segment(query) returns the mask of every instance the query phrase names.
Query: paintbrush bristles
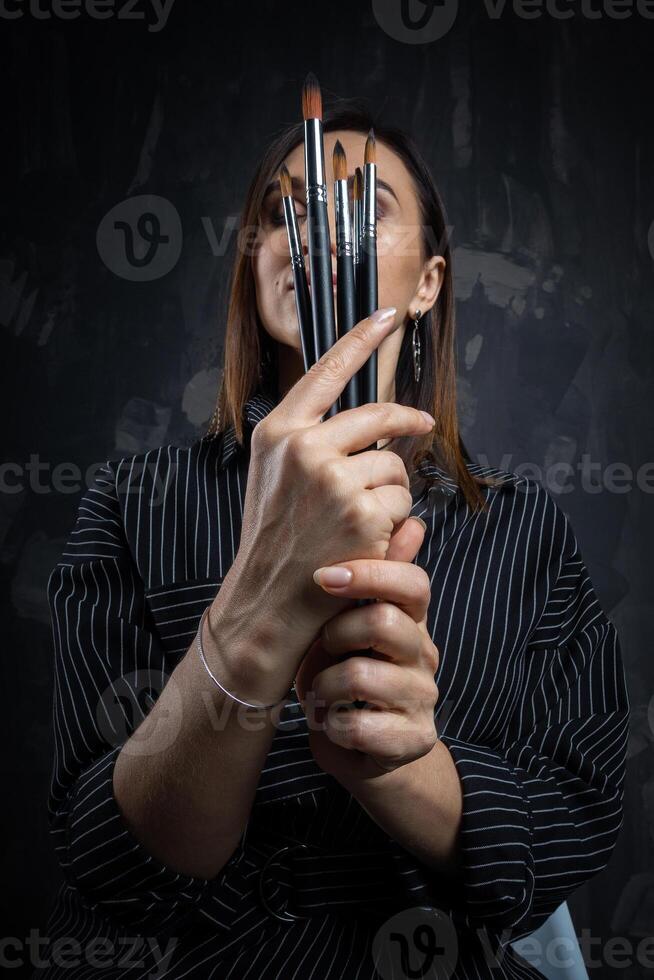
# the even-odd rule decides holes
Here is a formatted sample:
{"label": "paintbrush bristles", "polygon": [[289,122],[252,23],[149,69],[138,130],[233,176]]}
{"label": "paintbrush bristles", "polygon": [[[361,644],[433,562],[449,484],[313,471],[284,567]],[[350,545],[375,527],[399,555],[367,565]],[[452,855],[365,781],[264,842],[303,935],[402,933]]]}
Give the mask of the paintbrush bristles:
{"label": "paintbrush bristles", "polygon": [[376,142],[373,129],[371,128],[366,141],[364,155],[364,163],[369,164],[376,163]]}
{"label": "paintbrush bristles", "polygon": [[320,87],[316,77],[311,71],[306,77],[302,94],[302,105],[303,117],[305,120],[315,118],[322,119],[322,100]]}
{"label": "paintbrush bristles", "polygon": [[284,197],[288,197],[292,196],[292,184],[290,174],[285,164],[282,164],[279,173],[279,178],[282,196]]}
{"label": "paintbrush bristles", "polygon": [[357,167],[355,170],[353,185],[353,200],[362,200],[363,186],[363,179],[361,167]]}
{"label": "paintbrush bristles", "polygon": [[347,180],[347,160],[345,152],[339,140],[337,140],[334,147],[333,154],[333,168],[334,180]]}

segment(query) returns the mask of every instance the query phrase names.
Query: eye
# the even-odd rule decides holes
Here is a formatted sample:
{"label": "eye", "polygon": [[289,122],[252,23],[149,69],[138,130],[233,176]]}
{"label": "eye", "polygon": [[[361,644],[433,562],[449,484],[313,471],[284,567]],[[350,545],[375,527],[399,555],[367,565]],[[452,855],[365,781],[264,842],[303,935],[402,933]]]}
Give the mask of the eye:
{"label": "eye", "polygon": [[[280,197],[267,208],[265,216],[267,220],[272,226],[277,227],[285,226],[285,221],[283,201]],[[303,221],[306,217],[303,203],[295,199],[295,206],[296,214],[299,222]]]}

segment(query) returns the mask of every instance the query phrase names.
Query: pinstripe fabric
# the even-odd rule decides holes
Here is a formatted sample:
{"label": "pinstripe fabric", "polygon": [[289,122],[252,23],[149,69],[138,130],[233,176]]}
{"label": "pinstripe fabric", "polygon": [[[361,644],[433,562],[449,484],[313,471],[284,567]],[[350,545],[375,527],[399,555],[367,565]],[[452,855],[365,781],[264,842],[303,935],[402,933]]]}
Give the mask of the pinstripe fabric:
{"label": "pinstripe fabric", "polygon": [[[122,743],[139,724],[194,637],[201,612],[216,593],[238,550],[252,428],[275,404],[260,391],[246,405],[246,444],[239,448],[231,429],[222,440],[201,440],[188,448],[168,447],[106,464],[80,503],[75,526],[48,583],[55,661],[53,716],[55,754],[48,806],[51,834],[64,877],[48,926],[49,938],[75,937],[83,949],[77,966],[50,965],[39,977],[137,977],[376,978],[371,942],[379,926],[396,909],[430,905],[448,911],[460,940],[454,979],[540,977],[508,943],[535,930],[572,891],[606,865],[621,825],[628,705],[616,628],[600,608],[566,515],[538,482],[468,463],[472,472],[495,475],[501,485],[486,489],[489,513],[472,515],[454,481],[428,463],[423,470],[442,479],[434,491],[415,491],[413,510],[429,527],[416,561],[429,572],[433,589],[427,623],[440,653],[436,725],[456,764],[465,796],[460,845],[464,870],[455,892],[383,832],[340,785],[316,766],[308,746],[306,721],[294,695],[282,715],[258,785],[249,824],[228,864],[212,881],[181,874],[155,860],[125,827],[112,791],[112,769]],[[258,869],[279,845],[279,833],[313,844],[317,850],[295,854],[279,872],[271,901],[287,896],[290,883],[305,882],[301,906],[312,918],[287,924],[270,917],[257,900]],[[85,951],[98,936],[117,954],[91,966]],[[361,894],[378,903],[369,910],[356,903]],[[131,937],[138,954],[126,955],[125,937]],[[328,885],[335,859],[343,872]],[[484,957],[489,948],[497,953],[494,965]],[[322,851],[332,863],[322,867]]]}

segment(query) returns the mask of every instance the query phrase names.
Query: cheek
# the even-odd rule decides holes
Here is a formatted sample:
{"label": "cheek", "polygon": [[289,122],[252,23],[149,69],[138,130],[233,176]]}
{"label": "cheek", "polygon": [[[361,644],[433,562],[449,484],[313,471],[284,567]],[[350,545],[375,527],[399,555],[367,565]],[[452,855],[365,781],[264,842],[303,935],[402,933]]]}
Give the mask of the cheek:
{"label": "cheek", "polygon": [[420,236],[413,228],[383,227],[379,225],[377,254],[379,289],[379,306],[396,306],[399,311],[405,311],[415,292],[420,276],[422,265]]}
{"label": "cheek", "polygon": [[254,258],[254,270],[255,278],[260,286],[266,283],[271,283],[274,279],[283,275],[289,264],[288,248],[284,249],[285,242],[278,233],[268,235],[261,241],[258,251]]}

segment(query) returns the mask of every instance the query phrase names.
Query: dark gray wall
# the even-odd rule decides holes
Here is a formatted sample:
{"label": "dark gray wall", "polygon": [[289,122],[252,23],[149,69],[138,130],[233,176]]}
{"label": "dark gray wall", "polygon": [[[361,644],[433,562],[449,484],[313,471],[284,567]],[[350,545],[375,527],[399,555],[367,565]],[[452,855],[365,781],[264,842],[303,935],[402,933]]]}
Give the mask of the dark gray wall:
{"label": "dark gray wall", "polygon": [[[640,12],[618,21],[601,0],[559,5],[575,13],[567,21],[546,13],[530,20],[491,3],[460,4],[455,23],[445,32],[453,0],[436,11],[443,37],[421,43],[388,15],[389,3],[176,3],[161,30],[143,0],[133,9],[148,19],[73,20],[0,17],[2,111],[6,138],[1,156],[0,320],[4,462],[0,512],[5,740],[4,934],[25,940],[31,928],[44,929],[49,900],[60,879],[47,834],[45,807],[50,770],[51,646],[45,584],[72,524],[88,466],[168,442],[185,444],[199,435],[212,407],[222,361],[222,307],[234,236],[225,231],[239,209],[256,160],[275,128],[300,118],[300,88],[307,70],[315,70],[326,93],[366,96],[374,108],[412,131],[432,166],[448,209],[456,253],[461,401],[464,436],[471,452],[512,470],[529,463],[569,512],[601,599],[620,630],[634,711],[624,830],[610,867],[576,893],[571,903],[578,932],[591,930],[597,976],[613,976],[606,944],[618,935],[635,945],[654,931],[654,769],[651,563],[654,483],[652,415],[654,271],[654,140],[650,123],[654,23]],[[153,263],[137,274],[99,231],[104,216],[126,199],[145,194],[160,196],[150,209],[180,225]],[[634,954],[622,977],[646,976]],[[568,483],[560,484],[559,462],[568,464]]]}

